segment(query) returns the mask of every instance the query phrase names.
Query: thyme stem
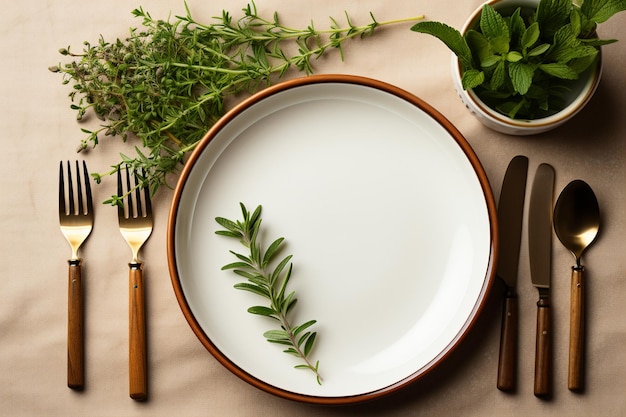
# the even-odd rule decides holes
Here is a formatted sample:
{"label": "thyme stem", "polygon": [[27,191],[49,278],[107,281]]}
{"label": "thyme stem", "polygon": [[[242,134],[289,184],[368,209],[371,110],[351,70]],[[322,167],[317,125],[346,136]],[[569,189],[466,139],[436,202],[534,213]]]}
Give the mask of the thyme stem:
{"label": "thyme stem", "polygon": [[[96,147],[103,136],[120,137],[123,141],[139,139],[134,158],[122,155],[122,161],[114,165],[112,171],[102,174],[92,174],[98,183],[104,175],[115,174],[122,163],[146,174],[138,186],[148,186],[153,194],[162,186],[167,186],[167,175],[178,172],[184,160],[185,154],[193,150],[206,131],[224,114],[224,98],[243,92],[251,93],[280,79],[289,71],[294,70],[307,74],[313,73],[312,60],[324,54],[330,49],[338,49],[343,60],[342,43],[354,37],[370,36],[378,27],[422,19],[418,17],[378,22],[371,13],[371,23],[355,26],[346,13],[347,24],[341,25],[331,17],[330,29],[316,30],[312,24],[304,29],[290,28],[279,22],[277,14],[271,20],[259,16],[253,1],[243,9],[243,17],[235,21],[227,10],[211,24],[204,24],[193,18],[186,3],[186,16],[176,16],[172,21],[154,19],[141,8],[133,10],[133,15],[143,20],[140,28],[131,28],[128,38],[109,42],[102,37],[95,45],[85,41],[82,53],[75,53],[68,48],[61,48],[60,53],[75,60],[49,68],[63,74],[63,84],[72,84],[71,106],[80,121],[89,112],[95,113],[104,123],[96,130],[81,129],[87,136],[81,142],[80,151]],[[297,46],[297,52],[289,54],[287,45]],[[104,203],[117,204],[118,199],[112,197]]]}

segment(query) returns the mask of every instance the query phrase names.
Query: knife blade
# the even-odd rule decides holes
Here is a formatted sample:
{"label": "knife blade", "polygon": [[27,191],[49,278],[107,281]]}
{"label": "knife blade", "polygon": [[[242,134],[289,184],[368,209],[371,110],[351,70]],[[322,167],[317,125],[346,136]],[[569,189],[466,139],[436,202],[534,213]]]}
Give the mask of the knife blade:
{"label": "knife blade", "polygon": [[539,299],[537,303],[537,316],[535,366],[534,395],[538,397],[549,397],[552,393],[552,324],[550,296],[551,263],[552,215],[554,180],[555,175],[553,167],[545,163],[538,166],[533,183],[530,199],[528,227],[529,256],[530,264],[531,282],[539,290]]}
{"label": "knife blade", "polygon": [[503,304],[498,369],[497,388],[503,391],[512,391],[516,389],[517,369],[518,310],[516,286],[523,218],[523,214],[528,166],[528,158],[520,155],[512,159],[505,174],[501,190],[498,206],[499,246],[499,255],[497,275],[505,283],[506,289]]}

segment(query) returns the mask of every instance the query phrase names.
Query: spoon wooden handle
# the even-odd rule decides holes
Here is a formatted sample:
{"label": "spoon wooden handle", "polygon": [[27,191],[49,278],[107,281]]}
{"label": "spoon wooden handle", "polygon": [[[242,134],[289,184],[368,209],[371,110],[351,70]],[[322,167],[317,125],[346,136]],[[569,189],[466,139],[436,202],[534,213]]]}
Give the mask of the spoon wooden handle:
{"label": "spoon wooden handle", "polygon": [[518,327],[518,300],[517,296],[513,291],[509,290],[505,296],[504,301],[502,319],[497,381],[497,388],[502,391],[514,391],[516,387],[517,349]]}
{"label": "spoon wooden handle", "polygon": [[551,358],[552,354],[552,325],[550,299],[546,297],[539,300],[537,304],[538,308],[537,313],[537,324],[536,345],[535,368],[534,395],[538,397],[547,397],[551,396],[552,390],[552,362]]}
{"label": "spoon wooden handle", "polygon": [[568,388],[573,391],[582,391],[584,388],[584,377],[583,373],[585,332],[584,331],[584,289],[583,272],[584,268],[581,266],[572,267],[571,292],[570,317],[570,333],[569,356]]}
{"label": "spoon wooden handle", "polygon": [[129,280],[129,394],[132,399],[139,400],[144,400],[147,396],[147,372],[146,339],[145,312],[143,278],[142,263],[130,263]]}
{"label": "spoon wooden handle", "polygon": [[81,259],[68,260],[69,265],[68,276],[68,335],[67,346],[68,350],[67,354],[67,384],[69,388],[79,390],[84,388],[84,304],[84,299],[82,285],[82,272]]}

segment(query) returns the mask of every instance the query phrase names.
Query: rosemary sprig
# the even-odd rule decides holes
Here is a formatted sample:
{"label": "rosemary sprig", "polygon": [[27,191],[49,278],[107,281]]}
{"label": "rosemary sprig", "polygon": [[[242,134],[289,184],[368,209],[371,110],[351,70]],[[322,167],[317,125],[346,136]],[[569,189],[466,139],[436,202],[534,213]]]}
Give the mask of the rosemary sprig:
{"label": "rosemary sprig", "polygon": [[249,313],[268,317],[278,322],[280,329],[265,331],[264,336],[268,342],[289,346],[283,351],[301,359],[304,363],[294,366],[298,369],[309,369],[315,374],[317,381],[321,386],[321,377],[319,371],[319,361],[312,363],[309,356],[317,337],[317,333],[310,330],[317,320],[311,320],[296,326],[292,325],[287,316],[296,304],[295,291],[287,292],[287,285],[291,277],[292,268],[291,255],[286,256],[274,266],[274,260],[281,248],[284,238],[275,239],[264,252],[257,240],[260,228],[262,207],[259,205],[251,214],[241,202],[243,221],[232,221],[219,216],[214,220],[226,230],[217,230],[216,234],[238,239],[249,250],[249,254],[245,255],[230,251],[237,258],[236,262],[225,265],[221,270],[230,270],[248,280],[234,285],[236,289],[252,292],[269,300],[269,306],[253,306],[248,309]]}
{"label": "rosemary sprig", "polygon": [[[85,42],[82,53],[73,53],[69,47],[60,49],[61,54],[76,60],[50,67],[50,71],[63,73],[63,84],[72,84],[71,106],[80,121],[90,111],[104,122],[95,130],[81,129],[86,136],[80,143],[79,151],[96,146],[103,136],[116,136],[124,140],[139,138],[143,152],[137,145],[135,157],[121,154],[121,161],[113,165],[110,172],[92,174],[98,183],[104,175],[115,174],[121,165],[129,165],[134,171],[143,170],[146,174],[138,186],[148,186],[153,194],[163,185],[167,185],[167,175],[177,173],[187,153],[192,151],[205,133],[224,114],[224,100],[239,93],[251,92],[275,82],[292,69],[308,74],[313,72],[312,60],[321,56],[331,49],[338,49],[343,60],[342,43],[349,39],[371,35],[377,27],[419,19],[423,17],[380,22],[370,13],[371,22],[365,25],[355,25],[346,13],[347,23],[342,26],[332,17],[329,30],[317,30],[312,22],[306,29],[290,28],[280,23],[276,12],[270,20],[259,16],[254,1],[243,8],[243,17],[235,20],[226,10],[210,24],[203,24],[194,18],[185,3],[186,16],[176,16],[172,22],[154,19],[140,7],[132,11],[133,15],[142,19],[142,28],[130,28],[130,34],[126,39],[107,42],[102,36],[96,44]],[[106,203],[116,204],[119,199],[111,198]]]}

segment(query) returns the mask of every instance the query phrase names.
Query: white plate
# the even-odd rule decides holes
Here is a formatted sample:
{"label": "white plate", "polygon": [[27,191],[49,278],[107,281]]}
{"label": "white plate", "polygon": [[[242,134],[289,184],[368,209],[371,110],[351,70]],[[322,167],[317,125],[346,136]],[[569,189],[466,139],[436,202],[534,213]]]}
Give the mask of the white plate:
{"label": "white plate", "polygon": [[[279,396],[315,403],[350,403],[379,396],[406,385],[437,365],[468,331],[482,305],[493,277],[495,212],[489,184],[477,157],[457,130],[435,110],[408,93],[378,81],[348,76],[317,76],[287,82],[265,90],[231,111],[207,134],[186,165],[175,193],[168,229],[168,255],[173,285],[184,315],[200,340],[222,364],[249,383]],[[282,352],[281,346],[266,342],[262,334],[275,326],[272,320],[247,313],[248,307],[266,302],[259,296],[232,288],[242,278],[220,267],[235,260],[228,250],[245,251],[234,239],[216,235],[215,216],[240,219],[239,201],[252,210],[261,203],[265,242],[284,235],[287,243],[285,254],[293,254],[293,275],[288,288],[295,290],[299,300],[292,317],[297,324],[315,318],[318,337],[312,358],[319,361],[324,384],[318,386],[311,371],[293,369],[298,360]]]}

